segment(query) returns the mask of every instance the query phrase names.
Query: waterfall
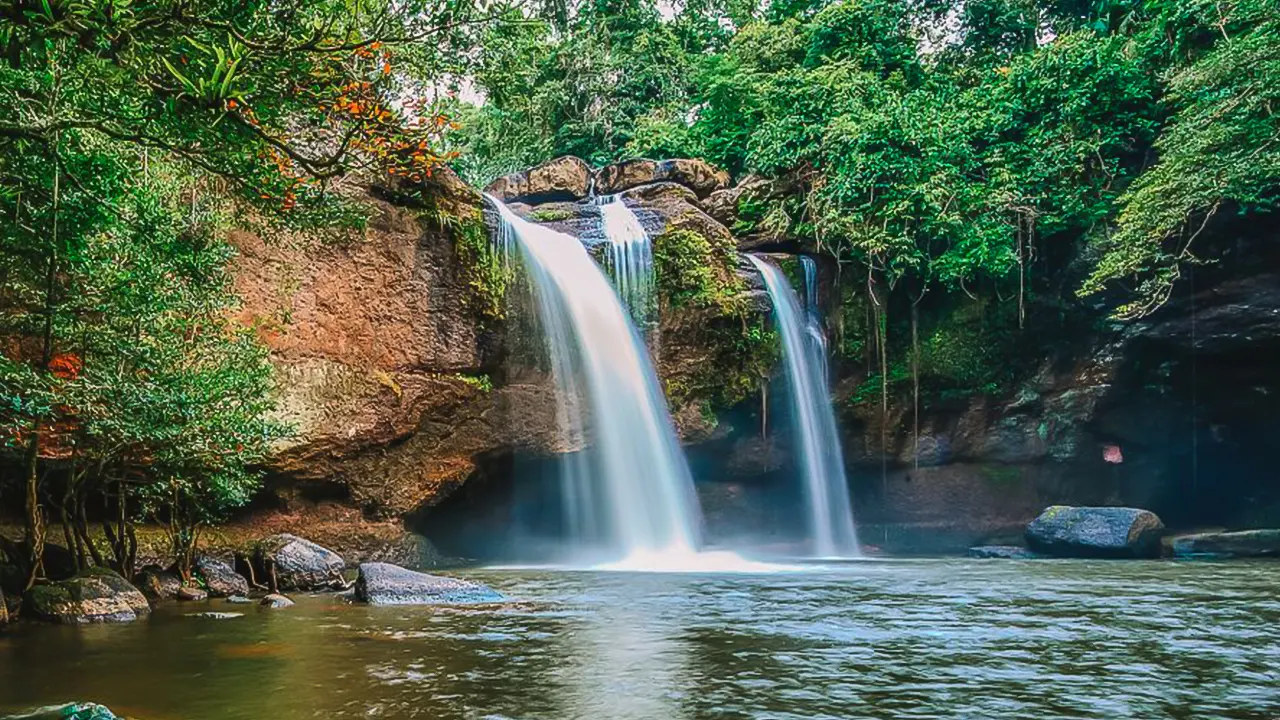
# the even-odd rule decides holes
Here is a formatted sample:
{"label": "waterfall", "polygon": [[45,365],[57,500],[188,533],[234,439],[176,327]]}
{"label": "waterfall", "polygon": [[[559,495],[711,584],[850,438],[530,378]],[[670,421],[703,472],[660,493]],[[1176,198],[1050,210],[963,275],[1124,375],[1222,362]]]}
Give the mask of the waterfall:
{"label": "waterfall", "polygon": [[643,325],[649,318],[654,303],[653,257],[651,240],[633,211],[616,195],[593,197],[593,201],[600,209],[604,232],[608,242],[607,249],[608,267],[618,294],[638,325]]}
{"label": "waterfall", "polygon": [[748,256],[761,273],[774,308],[776,322],[782,341],[784,362],[791,403],[792,428],[804,478],[814,555],[821,557],[851,557],[859,554],[842,454],[827,383],[826,346],[816,302],[816,270],[805,264],[807,308],[802,308],[799,299],[784,274],[777,268],[756,256]]}
{"label": "waterfall", "polygon": [[557,393],[561,431],[588,437],[587,449],[566,465],[564,490],[569,527],[578,553],[600,555],[634,568],[671,564],[671,558],[693,556],[699,544],[700,516],[689,471],[647,351],[613,288],[578,239],[523,220],[495,198],[488,197],[500,215],[499,241],[504,248],[517,248],[531,287],[548,349]]}

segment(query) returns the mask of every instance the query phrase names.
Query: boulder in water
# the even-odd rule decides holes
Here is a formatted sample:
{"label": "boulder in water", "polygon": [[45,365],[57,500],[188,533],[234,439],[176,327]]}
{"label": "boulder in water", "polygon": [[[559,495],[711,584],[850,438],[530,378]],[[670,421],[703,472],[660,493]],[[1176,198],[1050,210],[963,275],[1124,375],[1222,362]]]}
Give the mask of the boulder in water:
{"label": "boulder in water", "polygon": [[1159,517],[1147,510],[1121,507],[1089,507],[1051,506],[1043,511],[1026,529],[1026,540],[1032,550],[1060,557],[1111,558],[1158,558],[1161,551],[1160,539],[1165,527]]}
{"label": "boulder in water", "polygon": [[488,185],[485,191],[505,202],[541,203],[545,202],[579,200],[586,197],[590,189],[591,171],[587,163],[576,157],[566,156],[557,158],[527,170],[509,174],[496,179]]}
{"label": "boulder in water", "polygon": [[166,570],[157,565],[149,565],[142,568],[138,573],[135,579],[141,592],[153,603],[177,598],[183,586],[182,580],[179,574],[173,569]]}
{"label": "boulder in water", "polygon": [[309,590],[332,589],[346,587],[341,574],[345,566],[342,558],[335,552],[302,538],[289,534],[281,534],[269,537],[260,542],[255,552],[254,565],[261,578],[260,582],[269,582],[274,575],[277,590]]}
{"label": "boulder in water", "polygon": [[65,624],[130,622],[150,613],[150,605],[140,591],[115,572],[105,568],[90,568],[69,579],[33,587],[24,596],[25,612],[38,619]]}
{"label": "boulder in water", "polygon": [[194,561],[194,570],[202,579],[211,597],[227,597],[239,595],[247,595],[249,591],[248,580],[236,572],[231,565],[214,557],[206,556],[201,556]]}
{"label": "boulder in water", "polygon": [[1175,537],[1172,543],[1173,554],[1177,557],[1261,557],[1280,556],[1280,529],[1255,529],[1251,530],[1192,534]]}
{"label": "boulder in water", "polygon": [[292,600],[285,596],[280,594],[268,594],[262,598],[259,604],[264,607],[273,608],[285,608],[293,606],[295,604]]}
{"label": "boulder in water", "polygon": [[1022,546],[1010,545],[987,545],[981,546],[969,547],[967,555],[972,558],[995,559],[1042,559],[1050,556],[1034,551]]}
{"label": "boulder in water", "polygon": [[361,563],[355,586],[355,597],[360,601],[375,605],[434,604],[497,602],[505,599],[501,594],[483,585],[454,578],[426,574],[412,571],[390,563]]}

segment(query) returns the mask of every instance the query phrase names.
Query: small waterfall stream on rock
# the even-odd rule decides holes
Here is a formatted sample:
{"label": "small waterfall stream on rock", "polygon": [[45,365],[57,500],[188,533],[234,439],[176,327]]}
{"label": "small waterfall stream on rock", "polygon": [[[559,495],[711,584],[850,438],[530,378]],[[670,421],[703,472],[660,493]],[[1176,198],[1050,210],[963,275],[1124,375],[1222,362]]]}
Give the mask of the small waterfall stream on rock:
{"label": "small waterfall stream on rock", "polygon": [[653,309],[654,294],[652,241],[633,211],[616,195],[597,196],[593,201],[600,209],[603,228],[608,243],[607,248],[608,268],[619,296],[637,324],[642,326],[648,319]]}
{"label": "small waterfall stream on rock", "polygon": [[811,308],[802,308],[796,293],[781,270],[756,256],[747,256],[761,273],[774,308],[776,322],[782,341],[784,365],[790,397],[794,441],[804,477],[813,554],[819,557],[855,557],[860,554],[853,519],[842,454],[828,387],[825,339],[817,310],[816,267],[805,263],[806,298]]}
{"label": "small waterfall stream on rock", "polygon": [[647,352],[611,285],[577,239],[521,219],[499,201],[490,197],[500,216],[499,241],[505,249],[517,248],[529,278],[548,348],[560,407],[562,430],[573,434],[587,428],[587,449],[565,467],[566,510],[576,554],[610,561],[607,566],[628,569],[671,569],[689,565],[689,558],[698,557],[700,516],[690,474]]}

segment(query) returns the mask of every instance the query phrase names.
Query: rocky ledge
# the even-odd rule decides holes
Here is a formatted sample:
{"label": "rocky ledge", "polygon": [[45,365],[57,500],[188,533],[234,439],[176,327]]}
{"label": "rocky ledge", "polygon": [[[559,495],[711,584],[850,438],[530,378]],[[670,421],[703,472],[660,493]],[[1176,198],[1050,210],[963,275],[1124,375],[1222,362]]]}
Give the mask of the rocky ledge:
{"label": "rocky ledge", "polygon": [[1280,529],[1255,529],[1241,531],[1192,534],[1175,537],[1172,542],[1172,552],[1177,557],[1280,557]]}

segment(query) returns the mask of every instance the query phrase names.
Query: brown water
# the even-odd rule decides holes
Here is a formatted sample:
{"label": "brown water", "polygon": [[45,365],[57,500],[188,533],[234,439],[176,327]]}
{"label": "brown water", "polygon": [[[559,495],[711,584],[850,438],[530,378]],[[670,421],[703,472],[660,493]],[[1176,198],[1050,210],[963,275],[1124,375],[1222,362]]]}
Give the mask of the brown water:
{"label": "brown water", "polygon": [[[266,610],[220,602],[164,607],[148,620],[130,625],[76,628],[24,625],[0,634],[0,714],[70,699],[99,701],[120,713],[148,720],[210,720],[336,718],[1280,718],[1280,564],[952,560],[868,561],[832,569],[762,575],[668,575],[506,570],[465,572],[519,600],[508,605],[464,608],[373,608],[346,604],[333,596],[301,597],[294,609]],[[204,609],[245,613],[244,617],[218,621],[184,615]]]}

